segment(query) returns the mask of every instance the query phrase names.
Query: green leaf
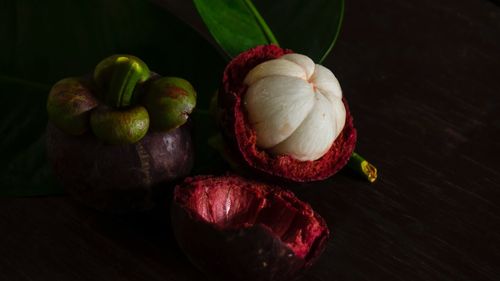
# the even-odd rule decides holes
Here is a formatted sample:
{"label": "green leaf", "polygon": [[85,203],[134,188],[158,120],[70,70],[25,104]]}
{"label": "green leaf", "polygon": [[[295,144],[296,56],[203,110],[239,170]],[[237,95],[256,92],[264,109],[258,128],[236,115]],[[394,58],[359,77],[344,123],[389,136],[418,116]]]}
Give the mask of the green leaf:
{"label": "green leaf", "polygon": [[0,112],[0,135],[0,152],[2,156],[0,163],[0,195],[35,196],[61,193],[61,188],[55,182],[51,176],[50,169],[46,163],[44,130],[46,125],[45,93],[49,87],[45,85],[0,76],[0,91],[3,104],[10,105]]}
{"label": "green leaf", "polygon": [[231,57],[258,45],[280,42],[281,46],[309,56],[316,62],[322,62],[330,52],[339,34],[344,10],[344,0],[277,0],[271,1],[255,0],[256,8],[250,0],[194,0],[195,5],[205,24],[214,38],[220,46]]}
{"label": "green leaf", "polygon": [[321,62],[326,58],[333,47],[340,32],[344,10],[344,0],[278,0],[272,1],[260,0],[256,0],[255,4],[277,37],[282,47],[291,49],[295,52],[304,54],[310,57],[316,62]]}
{"label": "green leaf", "polygon": [[62,0],[46,1],[24,0],[11,0],[0,2],[0,96],[2,100],[2,110],[0,114],[0,195],[35,196],[61,193],[61,189],[54,182],[46,162],[44,134],[47,121],[45,106],[46,98],[51,85],[62,78],[88,74],[100,60],[112,54],[119,53],[133,54],[144,60],[152,70],[162,75],[182,77],[190,81],[198,92],[198,104],[200,108],[207,108],[213,91],[219,85],[224,65],[224,61],[217,52],[193,30],[159,7],[147,1],[137,0],[92,0],[80,1]]}
{"label": "green leaf", "polygon": [[257,45],[268,44],[278,44],[277,40],[250,0],[194,0],[194,4],[210,32],[222,49],[231,57],[233,57],[244,51]]}

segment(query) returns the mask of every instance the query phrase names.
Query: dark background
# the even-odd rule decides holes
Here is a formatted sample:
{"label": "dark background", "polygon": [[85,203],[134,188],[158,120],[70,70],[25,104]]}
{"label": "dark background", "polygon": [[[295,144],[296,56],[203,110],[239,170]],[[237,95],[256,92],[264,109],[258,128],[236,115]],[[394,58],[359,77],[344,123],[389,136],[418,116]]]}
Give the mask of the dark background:
{"label": "dark background", "polygon": [[[341,35],[332,53],[325,63],[338,77],[351,106],[359,134],[358,150],[379,168],[381,178],[373,185],[344,174],[298,192],[299,197],[309,202],[328,221],[333,237],[320,261],[301,280],[500,280],[500,95],[500,7],[491,0],[438,1],[350,0],[346,4],[345,20]],[[206,280],[180,252],[172,238],[165,210],[127,217],[110,217],[82,208],[66,197],[44,197],[40,198],[0,198],[0,280],[12,281],[21,280]]]}

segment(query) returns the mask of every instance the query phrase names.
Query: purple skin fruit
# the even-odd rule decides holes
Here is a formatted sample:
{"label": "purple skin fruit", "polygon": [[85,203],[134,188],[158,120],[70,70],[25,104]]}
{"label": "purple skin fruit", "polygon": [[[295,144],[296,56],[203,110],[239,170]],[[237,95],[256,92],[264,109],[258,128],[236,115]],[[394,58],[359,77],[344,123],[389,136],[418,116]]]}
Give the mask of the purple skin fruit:
{"label": "purple skin fruit", "polygon": [[47,151],[49,161],[57,178],[62,184],[67,192],[83,204],[99,210],[114,213],[121,213],[146,210],[154,207],[156,194],[161,192],[161,188],[169,188],[162,184],[187,175],[191,170],[193,163],[193,147],[188,124],[167,132],[150,132],[142,139],[135,144],[110,145],[103,142],[90,133],[79,136],[72,136],[63,132],[50,123],[47,129]]}
{"label": "purple skin fruit", "polygon": [[[158,74],[151,72],[145,63],[135,56],[127,55],[113,55],[103,60],[96,66],[92,78],[87,77],[66,78],[56,83],[49,93],[47,104],[49,119],[47,130],[47,154],[54,173],[69,194],[87,206],[103,211],[114,213],[120,213],[146,210],[154,207],[156,199],[161,199],[168,187],[167,183],[186,176],[192,168],[194,150],[190,134],[190,127],[186,122],[196,103],[196,93],[190,83],[181,78],[161,78]],[[161,119],[153,121],[157,123],[168,117],[175,121],[156,129],[149,129],[150,117],[146,109],[141,103],[141,98],[146,92],[158,99],[148,104]],[[165,101],[162,94],[174,87],[181,89],[186,97],[178,100],[175,96]],[[152,82],[162,80],[174,79],[176,83],[162,84],[147,92]],[[176,114],[182,114],[181,118],[177,118]]]}

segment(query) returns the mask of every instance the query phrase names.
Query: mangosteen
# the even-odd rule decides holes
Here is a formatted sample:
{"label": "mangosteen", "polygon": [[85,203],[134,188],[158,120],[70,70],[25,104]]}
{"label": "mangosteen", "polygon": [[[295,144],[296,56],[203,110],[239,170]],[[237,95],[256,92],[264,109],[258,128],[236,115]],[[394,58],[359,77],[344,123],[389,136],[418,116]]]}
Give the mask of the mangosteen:
{"label": "mangosteen", "polygon": [[223,83],[217,97],[217,118],[227,147],[243,165],[258,173],[289,181],[302,182],[320,180],[330,177],[346,165],[354,150],[356,139],[356,132],[346,99],[343,97],[339,82],[331,71],[323,66],[314,63],[309,57],[272,45],[265,45],[251,49],[239,55],[230,62],[224,72]]}
{"label": "mangosteen", "polygon": [[218,177],[214,176],[199,176],[187,179],[175,188],[172,209],[172,222],[175,235],[182,250],[197,267],[215,280],[291,280],[313,264],[324,250],[329,233],[326,223],[309,205],[299,200],[291,191],[267,184],[231,175]]}
{"label": "mangosteen", "polygon": [[103,60],[96,67],[91,78],[87,76],[63,79],[53,86],[48,97],[47,106],[49,121],[47,128],[47,148],[48,158],[55,175],[69,194],[86,205],[100,210],[116,213],[151,209],[154,205],[156,194],[164,193],[159,189],[166,188],[164,184],[186,176],[192,168],[194,151],[188,118],[196,104],[196,92],[188,81],[173,77],[161,77],[157,74],[150,72],[146,64],[138,58],[130,55],[114,55]]}

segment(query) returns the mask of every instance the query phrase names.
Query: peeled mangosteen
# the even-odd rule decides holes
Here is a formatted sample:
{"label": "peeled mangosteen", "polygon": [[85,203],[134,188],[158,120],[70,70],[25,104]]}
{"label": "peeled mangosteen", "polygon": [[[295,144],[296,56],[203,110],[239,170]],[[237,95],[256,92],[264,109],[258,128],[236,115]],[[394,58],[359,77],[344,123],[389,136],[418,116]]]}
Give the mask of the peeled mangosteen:
{"label": "peeled mangosteen", "polygon": [[265,45],[251,49],[239,55],[230,62],[224,71],[223,82],[217,97],[217,112],[218,122],[222,129],[223,139],[232,160],[237,159],[238,163],[257,173],[287,181],[302,182],[321,180],[333,175],[346,165],[354,150],[356,139],[356,132],[346,99],[343,95],[338,81],[330,70],[313,62],[309,57],[272,45]]}
{"label": "peeled mangosteen", "polygon": [[162,77],[149,71],[147,65],[139,59],[130,55],[114,55],[103,60],[96,67],[91,77],[66,78],[56,83],[51,89],[47,103],[49,122],[47,129],[47,148],[48,158],[55,175],[69,194],[86,205],[101,210],[117,213],[144,210],[152,208],[157,194],[164,194],[161,189],[167,188],[163,184],[186,176],[192,168],[194,152],[188,119],[196,103],[196,93],[191,85],[184,79],[172,77]]}
{"label": "peeled mangosteen", "polygon": [[218,177],[214,176],[199,176],[187,179],[175,188],[172,210],[172,222],[176,238],[182,249],[192,262],[200,269],[215,280],[290,280],[311,266],[324,250],[329,233],[326,223],[309,205],[299,200],[292,192],[278,187],[232,175]]}

